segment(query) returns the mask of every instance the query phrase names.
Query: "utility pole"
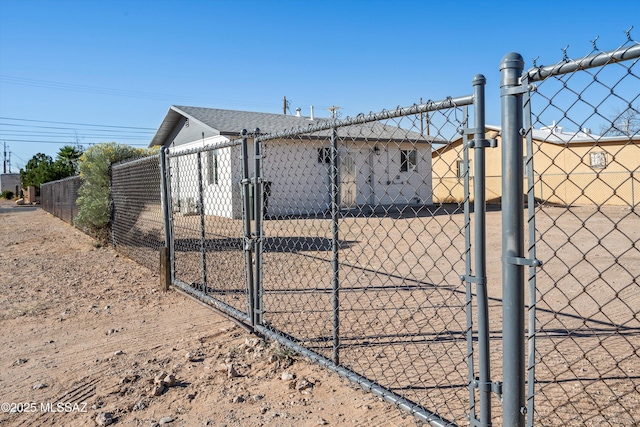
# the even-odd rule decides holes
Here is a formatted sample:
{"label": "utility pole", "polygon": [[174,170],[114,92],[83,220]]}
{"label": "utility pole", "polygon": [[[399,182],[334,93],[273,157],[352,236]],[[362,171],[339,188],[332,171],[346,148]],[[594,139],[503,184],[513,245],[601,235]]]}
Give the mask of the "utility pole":
{"label": "utility pole", "polygon": [[283,114],[286,115],[287,113],[287,100],[285,95],[283,98]]}
{"label": "utility pole", "polygon": [[4,152],[3,163],[4,166],[3,173],[7,174],[7,155],[6,142],[3,143],[4,148]]}
{"label": "utility pole", "polygon": [[334,119],[336,118],[336,111],[342,107],[337,106],[333,106],[326,109],[331,112],[331,118]]}

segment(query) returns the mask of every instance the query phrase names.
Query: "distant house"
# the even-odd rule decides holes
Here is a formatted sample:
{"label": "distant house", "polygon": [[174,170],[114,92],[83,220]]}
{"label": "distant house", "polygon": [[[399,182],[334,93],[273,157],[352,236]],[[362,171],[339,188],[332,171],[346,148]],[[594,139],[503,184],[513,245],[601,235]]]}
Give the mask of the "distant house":
{"label": "distant house", "polygon": [[[634,206],[640,203],[640,135],[630,136],[599,136],[586,129],[576,132],[568,132],[554,123],[550,126],[533,130],[535,194],[537,198],[552,204],[567,205],[597,205]],[[433,172],[434,202],[462,202],[463,196],[462,144],[462,140],[458,139],[434,150],[432,154]],[[485,149],[486,169],[486,198],[488,202],[500,200],[502,188],[501,128],[496,126],[487,126],[487,138],[498,139],[498,147]],[[474,149],[469,149],[470,172],[473,177]],[[470,191],[473,196],[473,178]],[[523,151],[526,156],[526,146]]]}
{"label": "distant house", "polygon": [[13,192],[15,196],[20,196],[20,190],[21,186],[20,175],[19,173],[4,173],[0,175],[0,192],[9,191]]}
{"label": "distant house", "polygon": [[[339,129],[339,160],[340,204],[342,209],[352,209],[364,206],[395,205],[419,205],[430,204],[432,200],[431,171],[431,140],[417,133],[379,123],[372,123]],[[329,165],[330,157],[329,130],[291,139],[264,142],[263,147],[263,176],[267,184],[267,215],[292,215],[324,213],[331,206]],[[302,129],[327,119],[278,114],[177,106],[171,106],[149,146],[166,146],[173,153],[204,146],[215,147],[238,138],[242,128],[252,132],[256,127],[264,134],[296,129]],[[239,218],[242,213],[242,196],[241,192],[242,166],[240,146],[207,150],[201,154],[201,167],[205,214]],[[173,157],[171,165],[176,174],[172,182],[173,208],[184,213],[199,211],[198,168],[194,155]],[[253,142],[249,141],[250,155],[253,160]],[[250,161],[250,175],[254,172]]]}

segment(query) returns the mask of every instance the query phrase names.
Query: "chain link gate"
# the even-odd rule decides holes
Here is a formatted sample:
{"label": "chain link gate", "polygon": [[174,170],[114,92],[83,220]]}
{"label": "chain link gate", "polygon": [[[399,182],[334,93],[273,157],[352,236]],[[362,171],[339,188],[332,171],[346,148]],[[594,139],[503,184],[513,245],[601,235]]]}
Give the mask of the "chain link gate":
{"label": "chain link gate", "polygon": [[208,146],[182,151],[167,148],[163,151],[165,158],[165,197],[167,209],[167,228],[170,232],[171,277],[174,286],[212,305],[229,315],[250,325],[250,300],[249,294],[251,281],[251,257],[246,255],[253,249],[246,244],[246,226],[243,202],[244,197],[240,183],[245,181],[242,177],[242,158],[247,158],[242,152],[242,141],[236,140],[213,146]]}
{"label": "chain link gate", "polygon": [[[640,78],[637,68],[640,56],[640,45],[627,33],[628,41],[615,51],[605,52],[598,49],[594,39],[591,54],[576,60],[569,59],[566,50],[564,60],[552,66],[532,68],[521,76],[525,61],[517,54],[508,54],[502,62],[503,137],[503,178],[511,177],[509,185],[503,184],[503,221],[511,220],[503,232],[504,365],[504,425],[517,426],[552,425],[601,426],[637,425],[640,421],[640,387],[636,370],[640,366],[639,337],[640,220],[635,185],[640,149],[640,126],[631,126],[640,115]],[[528,207],[524,215],[528,231],[525,237],[522,212],[524,192]],[[526,306],[527,310],[527,350],[523,338]],[[525,267],[528,290],[525,295]]]}
{"label": "chain link gate", "polygon": [[[500,389],[489,378],[488,307],[484,269],[484,201],[482,151],[494,143],[485,139],[484,116],[484,77],[476,76],[473,95],[342,120],[327,121],[304,129],[261,136],[257,128],[253,136],[253,180],[245,176],[244,185],[254,187],[252,247],[254,254],[252,320],[255,329],[353,381],[434,426],[461,425],[471,418],[473,425],[490,425],[491,393]],[[470,176],[468,150],[476,152],[476,192],[472,234],[471,205],[468,195],[459,203],[449,203],[448,197],[436,198],[435,189],[447,191],[445,183],[432,183],[432,167],[465,182],[468,194]],[[431,150],[433,146],[444,147],[456,142],[464,144],[464,155],[451,165]],[[467,105],[474,104],[474,127],[468,125]],[[473,329],[474,310],[478,310],[478,329]]]}
{"label": "chain link gate", "polygon": [[[321,120],[306,129],[267,135],[243,131],[239,140],[188,150],[164,149],[162,159],[167,238],[170,248],[173,285],[336,372],[434,426],[490,423],[491,392],[500,390],[490,380],[486,279],[484,269],[484,195],[481,185],[475,185],[475,210],[471,215],[470,180],[483,181],[482,152],[493,143],[484,139],[484,77],[476,76],[472,95],[341,120]],[[441,157],[437,148],[446,148],[453,143],[465,147],[453,163]],[[447,179],[464,183],[466,197],[454,202]],[[468,109],[472,104],[475,124],[469,127]],[[469,150],[475,153],[475,171],[469,165]]]}

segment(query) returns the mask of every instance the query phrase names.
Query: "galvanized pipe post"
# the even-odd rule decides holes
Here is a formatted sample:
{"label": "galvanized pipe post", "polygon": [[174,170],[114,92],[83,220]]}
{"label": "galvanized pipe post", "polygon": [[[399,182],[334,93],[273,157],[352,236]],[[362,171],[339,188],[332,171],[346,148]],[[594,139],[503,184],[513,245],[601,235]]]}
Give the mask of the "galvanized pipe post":
{"label": "galvanized pipe post", "polygon": [[254,186],[255,230],[254,235],[255,271],[254,300],[255,320],[256,324],[262,324],[263,320],[262,303],[262,272],[263,228],[263,194],[262,161],[261,144],[258,138],[260,130],[256,127],[254,139],[254,158],[255,162],[254,167]]}
{"label": "galvanized pipe post", "polygon": [[520,84],[520,78],[525,65],[522,56],[516,53],[509,53],[503,59],[500,66],[501,74],[502,152],[502,274],[503,309],[503,425],[513,427],[523,427],[525,423],[525,363],[524,346],[524,269],[521,261],[524,255],[523,192],[523,141],[521,132],[523,127],[523,90]]}
{"label": "galvanized pipe post", "polygon": [[252,252],[253,248],[251,230],[251,207],[250,198],[249,157],[248,152],[247,129],[241,130],[242,142],[241,151],[242,149],[243,174],[242,185],[243,205],[244,235],[243,248],[245,255],[245,263],[248,298],[248,308],[251,327],[256,325],[255,308],[254,276],[253,271],[253,256]]}
{"label": "galvanized pipe post", "polygon": [[172,174],[170,156],[169,157],[170,152],[167,148],[166,153],[166,171],[162,178],[166,181],[167,196],[168,198],[168,216],[169,236],[169,240],[168,244],[170,261],[170,271],[171,283],[175,282],[175,237],[174,233],[173,210],[172,183],[171,174]]}
{"label": "galvanized pipe post", "polygon": [[638,169],[635,170],[630,172],[631,176],[631,212],[635,212],[635,183],[635,179],[634,174]]}
{"label": "galvanized pipe post", "polygon": [[330,184],[331,200],[332,234],[332,266],[333,278],[332,282],[333,302],[333,362],[339,366],[340,325],[339,320],[339,243],[339,187],[338,142],[337,129],[333,127],[331,137],[331,161],[330,166],[331,186]]}
{"label": "galvanized pipe post", "polygon": [[478,350],[480,425],[487,427],[491,425],[491,385],[490,364],[488,300],[486,270],[486,210],[485,147],[485,90],[486,80],[483,75],[476,75],[473,80],[474,92],[474,162],[475,166],[474,177],[474,250],[474,264],[476,284],[478,319]]}
{"label": "galvanized pipe post", "polygon": [[167,264],[163,266],[161,272],[168,276],[165,278],[168,283],[163,285],[163,289],[172,283],[173,279],[172,268],[172,262],[171,227],[171,222],[170,218],[171,212],[169,191],[168,182],[168,175],[166,158],[167,152],[167,147],[162,147],[159,157],[160,161],[160,174],[161,196],[161,201],[164,224],[164,246],[162,249],[163,256],[167,257],[162,261]]}
{"label": "galvanized pipe post", "polygon": [[162,147],[159,157],[160,157],[160,170],[161,192],[161,199],[164,223],[164,234],[165,244],[164,246],[169,248],[171,238],[170,221],[170,202],[167,178],[167,174],[166,155],[167,147]]}
{"label": "galvanized pipe post", "polygon": [[200,240],[202,263],[202,274],[203,286],[202,290],[206,295],[207,289],[207,274],[206,251],[205,231],[204,204],[204,194],[202,174],[202,165],[201,152],[197,152],[198,174],[198,180],[199,202],[199,211],[201,231],[200,236]]}
{"label": "galvanized pipe post", "polygon": [[[469,411],[468,418],[471,420],[476,420],[476,414],[477,410],[476,406],[475,385],[476,377],[475,373],[474,352],[473,309],[473,304],[472,283],[469,279],[472,274],[471,247],[471,242],[470,195],[469,158],[469,136],[467,132],[462,132],[464,176],[463,182],[464,194],[464,201],[463,205],[464,215],[465,260],[465,275],[461,278],[465,285],[465,293],[466,295],[465,308],[467,327],[466,331],[467,345],[467,364],[469,384],[468,386],[469,394]],[[468,105],[463,108],[463,122],[465,127],[469,127],[469,122]]]}

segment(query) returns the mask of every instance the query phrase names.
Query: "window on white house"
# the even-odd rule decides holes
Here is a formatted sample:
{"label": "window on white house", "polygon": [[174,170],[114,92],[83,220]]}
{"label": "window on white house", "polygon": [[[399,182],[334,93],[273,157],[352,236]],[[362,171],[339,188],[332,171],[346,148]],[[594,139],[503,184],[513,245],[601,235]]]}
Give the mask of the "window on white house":
{"label": "window on white house", "polygon": [[218,162],[218,150],[207,151],[207,180],[208,184],[218,184],[219,179]]}
{"label": "window on white house", "polygon": [[329,147],[322,147],[317,149],[318,151],[318,163],[322,163],[329,164],[331,163],[331,148]]}
{"label": "window on white house", "polygon": [[591,152],[590,155],[590,166],[593,168],[605,168],[607,163],[606,154],[605,152]]}
{"label": "window on white house", "polygon": [[401,150],[401,160],[400,171],[405,172],[416,171],[417,165],[417,154],[416,150]]}

